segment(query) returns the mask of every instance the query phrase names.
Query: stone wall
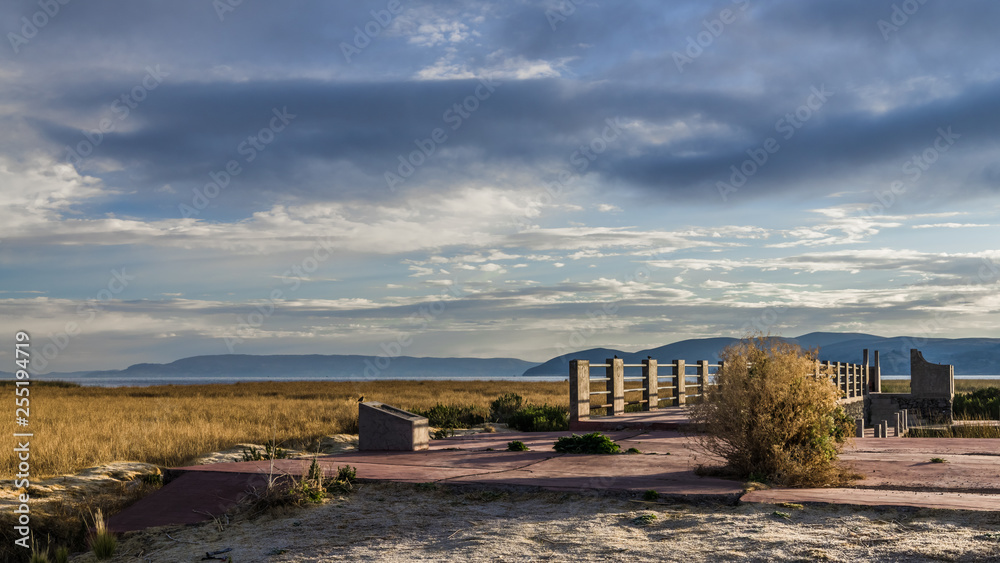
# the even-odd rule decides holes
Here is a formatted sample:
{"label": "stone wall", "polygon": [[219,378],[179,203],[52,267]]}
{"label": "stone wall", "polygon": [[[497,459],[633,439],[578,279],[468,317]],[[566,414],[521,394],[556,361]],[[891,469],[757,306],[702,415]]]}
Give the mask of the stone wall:
{"label": "stone wall", "polygon": [[862,396],[848,401],[843,401],[839,404],[845,411],[848,416],[855,419],[860,418],[865,418],[865,402]]}
{"label": "stone wall", "polygon": [[952,399],[943,397],[936,398],[916,397],[910,394],[898,394],[880,393],[869,395],[865,402],[865,419],[867,425],[873,426],[884,420],[894,421],[896,411],[905,410],[910,412],[911,416],[916,416],[917,420],[911,420],[910,425],[952,423]]}

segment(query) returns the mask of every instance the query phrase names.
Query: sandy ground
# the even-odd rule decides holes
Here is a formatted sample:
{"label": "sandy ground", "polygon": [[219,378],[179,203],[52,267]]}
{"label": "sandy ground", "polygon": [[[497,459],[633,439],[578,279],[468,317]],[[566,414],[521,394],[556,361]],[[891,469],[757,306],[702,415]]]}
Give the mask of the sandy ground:
{"label": "sandy ground", "polygon": [[[648,560],[687,561],[1000,561],[1000,513],[976,513],[933,510],[883,510],[824,505],[818,506],[745,504],[739,506],[670,504],[574,494],[454,490],[407,484],[373,483],[363,484],[351,494],[335,496],[323,504],[283,509],[249,520],[242,517],[196,526],[159,528],[123,535],[115,561],[185,562],[202,560],[206,553],[232,549],[222,555],[238,563],[357,560],[400,561],[566,561],[625,561]],[[75,557],[74,562],[94,561],[92,554]]]}
{"label": "sandy ground", "polygon": [[[393,483],[364,483],[349,494],[334,495],[322,504],[275,509],[253,519],[238,511],[216,521],[199,525],[158,528],[122,535],[115,561],[169,563],[205,560],[206,553],[230,550],[215,556],[222,562],[229,555],[234,563],[360,560],[397,561],[634,561],[655,560],[678,561],[1000,561],[1000,514],[923,509],[882,509],[827,505],[709,504],[672,504],[593,495],[466,489]],[[53,498],[118,483],[156,469],[146,464],[118,463],[39,483]],[[356,450],[356,436],[329,436],[322,444],[323,454]],[[243,445],[199,458],[198,464],[239,460]],[[73,562],[97,561],[92,554],[75,554]]]}

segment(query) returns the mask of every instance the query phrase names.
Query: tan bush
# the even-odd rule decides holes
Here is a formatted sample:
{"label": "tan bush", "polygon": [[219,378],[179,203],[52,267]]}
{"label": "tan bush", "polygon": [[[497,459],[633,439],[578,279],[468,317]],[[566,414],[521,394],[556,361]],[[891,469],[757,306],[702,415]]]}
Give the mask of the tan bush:
{"label": "tan bush", "polygon": [[850,439],[853,423],[836,403],[841,394],[827,375],[815,376],[815,354],[788,343],[760,336],[746,338],[721,353],[724,364],[717,376],[718,385],[707,388],[704,402],[691,406],[692,420],[704,430],[700,441],[707,450],[724,458],[729,469],[741,478],[789,486],[816,486],[844,481],[850,474],[837,465],[837,456],[844,442]]}

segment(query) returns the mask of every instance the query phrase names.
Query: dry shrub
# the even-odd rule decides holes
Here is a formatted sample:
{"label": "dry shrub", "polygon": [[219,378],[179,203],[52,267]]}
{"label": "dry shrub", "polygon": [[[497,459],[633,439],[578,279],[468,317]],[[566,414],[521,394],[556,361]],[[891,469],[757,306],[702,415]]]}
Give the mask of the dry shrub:
{"label": "dry shrub", "polygon": [[700,441],[707,450],[724,458],[728,469],[745,479],[789,486],[817,486],[841,482],[849,476],[837,463],[837,455],[844,442],[850,438],[853,423],[837,404],[840,392],[827,375],[814,376],[815,355],[789,343],[754,335],[728,348],[721,354],[724,364],[717,376],[718,385],[708,387],[704,401],[691,407],[692,420],[704,430]]}

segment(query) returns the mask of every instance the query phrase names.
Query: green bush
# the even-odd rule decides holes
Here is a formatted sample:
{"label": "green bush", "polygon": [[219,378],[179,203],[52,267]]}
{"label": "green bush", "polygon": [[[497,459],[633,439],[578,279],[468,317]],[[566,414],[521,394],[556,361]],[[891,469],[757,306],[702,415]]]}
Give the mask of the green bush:
{"label": "green bush", "polygon": [[587,454],[615,454],[620,452],[620,446],[608,437],[598,432],[593,432],[582,436],[574,434],[570,436],[565,436],[558,439],[553,447],[557,452],[564,453]]}
{"label": "green bush", "polygon": [[977,419],[1000,419],[1000,388],[994,387],[986,387],[970,393],[956,394],[954,398],[953,409],[955,418],[964,420]]}
{"label": "green bush", "polygon": [[515,440],[508,443],[507,448],[508,451],[529,451],[529,449],[523,442],[518,440]]}
{"label": "green bush", "polygon": [[497,422],[506,423],[511,415],[523,408],[523,398],[519,395],[515,393],[507,393],[502,395],[492,402],[490,407],[491,419]]}
{"label": "green bush", "polygon": [[438,404],[431,408],[422,412],[419,411],[416,413],[429,419],[429,425],[439,428],[466,428],[487,422],[483,407],[467,405],[463,406],[459,405],[448,405]]}
{"label": "green bush", "polygon": [[743,479],[753,474],[767,482],[790,486],[818,486],[842,482],[850,475],[836,463],[840,448],[852,435],[853,421],[838,407],[839,391],[828,375],[814,376],[814,355],[786,342],[759,336],[745,339],[721,352],[724,366],[716,376],[717,383],[706,390],[704,402],[691,406],[691,419],[703,429],[702,444],[709,451],[725,459],[730,470]]}
{"label": "green bush", "polygon": [[510,415],[507,423],[509,427],[525,432],[563,431],[568,429],[568,411],[562,408],[545,405],[541,406],[529,405]]}

